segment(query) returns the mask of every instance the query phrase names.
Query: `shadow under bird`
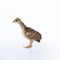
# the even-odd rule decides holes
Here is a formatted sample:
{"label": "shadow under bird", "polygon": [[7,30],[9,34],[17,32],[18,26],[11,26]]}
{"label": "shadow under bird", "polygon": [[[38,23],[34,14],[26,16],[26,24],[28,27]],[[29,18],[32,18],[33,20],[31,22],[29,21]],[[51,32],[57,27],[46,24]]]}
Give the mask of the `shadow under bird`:
{"label": "shadow under bird", "polygon": [[13,20],[15,21],[12,21],[18,23],[21,27],[23,35],[29,40],[29,45],[27,46],[24,47],[26,48],[31,48],[32,46],[33,41],[40,42],[41,38],[42,40],[42,35],[38,32],[31,28],[26,26],[21,20],[20,18],[16,18],[16,19]]}

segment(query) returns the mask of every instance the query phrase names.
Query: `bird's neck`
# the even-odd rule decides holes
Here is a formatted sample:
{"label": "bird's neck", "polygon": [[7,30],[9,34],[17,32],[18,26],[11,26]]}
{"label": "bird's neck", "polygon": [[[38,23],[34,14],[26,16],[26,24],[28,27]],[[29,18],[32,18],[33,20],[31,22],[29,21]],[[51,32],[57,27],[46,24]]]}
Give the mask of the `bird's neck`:
{"label": "bird's neck", "polygon": [[25,31],[25,30],[27,26],[21,21],[19,24],[20,25],[22,30]]}

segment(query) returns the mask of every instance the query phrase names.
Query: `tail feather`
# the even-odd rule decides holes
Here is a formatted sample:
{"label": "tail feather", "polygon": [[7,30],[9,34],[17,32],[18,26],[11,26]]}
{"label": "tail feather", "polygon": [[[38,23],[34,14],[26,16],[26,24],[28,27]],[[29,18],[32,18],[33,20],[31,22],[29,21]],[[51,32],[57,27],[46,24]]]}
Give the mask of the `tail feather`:
{"label": "tail feather", "polygon": [[38,42],[40,42],[40,40],[35,40]]}
{"label": "tail feather", "polygon": [[42,40],[42,34],[39,39],[35,40],[38,42],[40,42],[41,38]]}

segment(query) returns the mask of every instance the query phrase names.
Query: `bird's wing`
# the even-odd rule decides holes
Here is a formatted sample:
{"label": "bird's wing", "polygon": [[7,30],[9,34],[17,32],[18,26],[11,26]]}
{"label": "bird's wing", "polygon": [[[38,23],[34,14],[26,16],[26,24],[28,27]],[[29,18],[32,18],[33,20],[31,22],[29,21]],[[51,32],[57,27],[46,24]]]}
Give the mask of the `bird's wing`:
{"label": "bird's wing", "polygon": [[27,28],[25,34],[28,38],[32,38],[32,36],[35,32],[36,31],[31,28]]}
{"label": "bird's wing", "polygon": [[38,32],[30,28],[27,28],[26,31],[25,35],[29,38],[32,39],[36,40],[40,40],[41,38],[41,34]]}

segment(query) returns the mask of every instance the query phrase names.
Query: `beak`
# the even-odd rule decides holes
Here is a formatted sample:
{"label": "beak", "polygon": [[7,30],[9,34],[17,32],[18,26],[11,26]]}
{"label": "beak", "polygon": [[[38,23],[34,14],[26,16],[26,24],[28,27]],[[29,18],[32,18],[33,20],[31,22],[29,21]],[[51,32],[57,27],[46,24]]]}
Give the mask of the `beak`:
{"label": "beak", "polygon": [[15,21],[14,19],[13,24]]}

